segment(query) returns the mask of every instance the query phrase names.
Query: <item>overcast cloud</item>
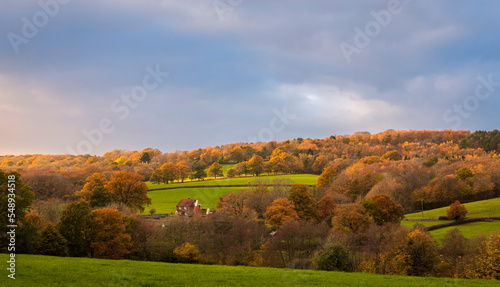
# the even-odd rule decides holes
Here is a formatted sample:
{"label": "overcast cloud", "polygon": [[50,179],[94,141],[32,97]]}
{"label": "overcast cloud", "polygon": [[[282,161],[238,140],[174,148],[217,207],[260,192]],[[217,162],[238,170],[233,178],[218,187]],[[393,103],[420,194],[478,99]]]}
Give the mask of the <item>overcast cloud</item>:
{"label": "overcast cloud", "polygon": [[324,138],[333,134],[351,134],[357,131],[381,132],[387,129],[449,129],[490,130],[498,127],[500,96],[500,39],[498,30],[500,5],[498,1],[308,1],[219,0],[211,1],[131,0],[71,1],[65,0],[18,1],[0,0],[0,154],[65,153],[101,154],[114,149],[140,150],[146,147],[158,148],[165,152],[238,142],[291,139],[298,137]]}

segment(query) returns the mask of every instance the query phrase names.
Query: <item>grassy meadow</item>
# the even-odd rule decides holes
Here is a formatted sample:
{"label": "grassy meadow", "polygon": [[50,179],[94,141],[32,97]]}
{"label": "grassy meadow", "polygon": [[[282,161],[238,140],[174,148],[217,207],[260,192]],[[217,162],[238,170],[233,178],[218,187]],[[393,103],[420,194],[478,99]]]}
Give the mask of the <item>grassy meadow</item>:
{"label": "grassy meadow", "polygon": [[[148,187],[152,189],[170,187],[180,187],[175,189],[161,190],[153,190],[148,192],[148,196],[152,199],[152,205],[146,207],[144,214],[147,214],[152,208],[156,209],[156,213],[166,213],[175,211],[177,203],[182,199],[190,197],[198,200],[202,207],[211,209],[215,208],[220,197],[227,193],[234,192],[236,193],[248,188],[246,187],[219,187],[216,185],[246,185],[250,182],[259,181],[271,184],[274,179],[279,178],[288,179],[295,183],[302,183],[310,185],[315,184],[319,175],[305,174],[292,174],[290,175],[254,176],[218,179],[217,180],[189,181],[181,183],[162,184],[158,185],[147,182]],[[218,187],[181,188],[189,186],[205,186],[216,186]]]}
{"label": "grassy meadow", "polygon": [[[478,234],[489,234],[495,232],[500,232],[500,221],[497,220],[489,222],[476,222],[460,225],[442,228],[430,231],[430,233],[437,242],[440,243],[445,234],[451,229],[458,228],[465,237],[472,238]],[[440,216],[446,216],[446,210],[450,207],[444,207],[436,209],[424,211],[423,220],[421,220],[422,216],[422,213],[417,213],[407,214],[401,224],[411,229],[417,223],[427,226],[435,225],[450,222],[449,220],[436,220]],[[468,203],[464,203],[468,211],[467,217],[471,218],[476,217],[487,217],[500,216],[500,198],[495,198],[493,199],[485,200]]]}
{"label": "grassy meadow", "polygon": [[[467,280],[447,278],[415,277],[380,275],[365,273],[352,273],[253,267],[188,264],[179,264],[122,260],[108,260],[84,258],[53,257],[37,255],[16,255],[16,280],[7,277],[8,271],[4,267],[0,281],[0,286],[28,286],[32,287],[45,286],[136,286],[140,287],[167,286],[331,286],[389,286],[434,286],[438,287],[447,286],[498,286],[498,282],[486,280]],[[0,261],[4,262],[8,260],[8,254],[0,254]]]}

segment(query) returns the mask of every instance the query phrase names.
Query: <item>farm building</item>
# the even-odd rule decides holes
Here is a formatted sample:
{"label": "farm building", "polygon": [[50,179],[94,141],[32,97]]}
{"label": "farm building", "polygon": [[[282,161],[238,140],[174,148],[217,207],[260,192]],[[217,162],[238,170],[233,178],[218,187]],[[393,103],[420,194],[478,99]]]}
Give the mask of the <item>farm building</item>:
{"label": "farm building", "polygon": [[177,215],[181,215],[186,216],[193,213],[195,209],[195,207],[199,206],[198,200],[189,198],[187,199],[181,199],[177,205],[176,206],[176,210],[175,214]]}
{"label": "farm building", "polygon": [[198,214],[204,216],[210,214],[210,209],[201,209],[201,206],[198,201],[199,200],[187,198],[189,199],[184,199],[180,200],[178,204],[176,206],[176,210],[175,214],[178,215],[185,216],[189,216]]}

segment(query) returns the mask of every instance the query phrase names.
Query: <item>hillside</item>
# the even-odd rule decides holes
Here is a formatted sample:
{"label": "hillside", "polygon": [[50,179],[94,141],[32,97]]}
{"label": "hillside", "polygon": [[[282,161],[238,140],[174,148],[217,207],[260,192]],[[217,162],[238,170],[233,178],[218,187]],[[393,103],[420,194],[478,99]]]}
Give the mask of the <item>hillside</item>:
{"label": "hillside", "polygon": [[[500,231],[500,221],[496,220],[495,221],[485,222],[476,222],[460,225],[442,228],[430,231],[430,233],[438,243],[450,229],[458,228],[465,237],[470,239],[479,234],[485,234],[485,235]],[[423,218],[421,213],[417,213],[407,214],[401,224],[407,227],[411,228],[417,223],[427,227],[430,226],[449,222],[453,222],[446,220],[437,220],[439,216],[446,216],[447,207],[423,211]],[[467,218],[483,217],[500,217],[500,198],[495,198],[493,199],[478,201],[464,204],[468,211]]]}
{"label": "hillside", "polygon": [[[253,267],[163,263],[122,260],[109,260],[82,258],[68,258],[33,255],[17,255],[16,280],[8,279],[5,273],[0,280],[2,286],[28,286],[32,287],[43,286],[154,286],[368,286],[372,287],[383,286],[432,286],[498,286],[498,282],[485,280],[468,280],[444,278],[391,276],[362,273],[350,273]],[[8,259],[6,254],[0,254],[0,260],[4,262]]]}

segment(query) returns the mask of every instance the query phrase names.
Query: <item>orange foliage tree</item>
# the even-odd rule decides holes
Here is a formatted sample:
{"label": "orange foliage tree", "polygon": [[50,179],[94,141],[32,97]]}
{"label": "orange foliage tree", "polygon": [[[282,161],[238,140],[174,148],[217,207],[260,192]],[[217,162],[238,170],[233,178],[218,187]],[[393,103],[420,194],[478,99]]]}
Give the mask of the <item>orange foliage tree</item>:
{"label": "orange foliage tree", "polygon": [[464,218],[468,212],[466,207],[457,200],[453,203],[450,206],[446,213],[448,218],[451,220],[458,220]]}
{"label": "orange foliage tree", "polygon": [[333,167],[326,167],[318,178],[317,180],[316,187],[317,189],[324,188],[328,187],[330,184],[332,182],[335,171]]}
{"label": "orange foliage tree", "polygon": [[373,223],[373,219],[360,204],[345,204],[338,207],[335,215],[332,220],[332,225],[334,229],[341,230],[350,230],[354,232],[363,232],[367,230],[369,226]]}
{"label": "orange foliage tree", "polygon": [[131,242],[131,238],[130,234],[126,233],[125,226],[120,212],[116,210],[108,208],[104,208],[102,209],[96,209],[90,213],[91,236],[90,237],[90,247],[92,255],[96,258],[115,259],[121,259],[125,255],[129,253],[132,245]]}
{"label": "orange foliage tree", "polygon": [[296,220],[300,219],[296,212],[295,207],[292,201],[291,201],[286,198],[278,198],[272,202],[271,206],[268,207],[264,215],[264,216],[268,221],[269,223],[279,227],[285,222],[292,219]]}
{"label": "orange foliage tree", "polygon": [[143,212],[145,208],[145,205],[151,204],[151,199],[147,195],[148,189],[147,185],[143,181],[143,177],[137,174],[128,172],[117,172],[112,177],[107,185],[107,187],[111,195],[114,202],[121,203],[133,209],[137,209]]}
{"label": "orange foliage tree", "polygon": [[302,184],[294,184],[291,188],[289,198],[293,203],[298,214],[299,218],[306,220],[317,220],[319,216],[318,214],[317,203],[313,196],[309,191],[309,189],[306,185]]}

